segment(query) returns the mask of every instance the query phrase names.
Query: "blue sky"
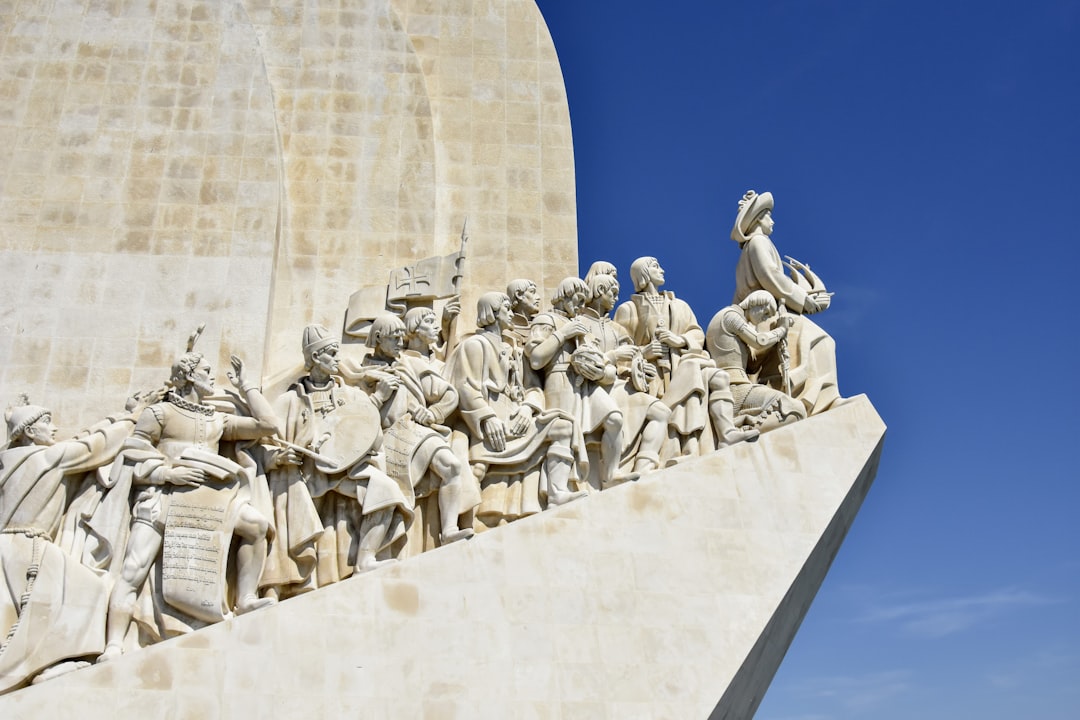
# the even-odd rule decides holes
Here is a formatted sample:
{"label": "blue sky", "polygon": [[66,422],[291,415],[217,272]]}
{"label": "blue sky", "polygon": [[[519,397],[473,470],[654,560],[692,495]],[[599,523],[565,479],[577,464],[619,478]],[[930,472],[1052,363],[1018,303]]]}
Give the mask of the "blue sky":
{"label": "blue sky", "polygon": [[597,258],[615,262],[624,278],[634,257],[655,254],[667,270],[667,287],[691,303],[702,323],[730,301],[738,246],[728,238],[739,199],[747,188],[774,192],[777,248],[812,265],[836,294],[831,308],[816,319],[836,338],[843,394],[867,393],[890,428],[877,481],[757,715],[762,720],[958,718],[1072,720],[1080,716],[1080,475],[1073,455],[1080,438],[1077,393],[1080,153],[1080,3],[892,0],[718,2],[537,0],[559,49],[574,128],[581,269]]}

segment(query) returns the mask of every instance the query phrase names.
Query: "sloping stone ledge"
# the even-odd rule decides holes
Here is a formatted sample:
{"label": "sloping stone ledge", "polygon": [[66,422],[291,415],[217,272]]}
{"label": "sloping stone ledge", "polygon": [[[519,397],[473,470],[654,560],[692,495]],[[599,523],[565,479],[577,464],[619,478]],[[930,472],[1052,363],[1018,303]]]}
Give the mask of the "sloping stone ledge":
{"label": "sloping stone ledge", "polygon": [[249,615],[0,698],[0,718],[78,717],[84,720],[295,717],[632,719],[749,718],[755,711],[877,473],[885,426],[865,395],[827,413],[575,503]]}

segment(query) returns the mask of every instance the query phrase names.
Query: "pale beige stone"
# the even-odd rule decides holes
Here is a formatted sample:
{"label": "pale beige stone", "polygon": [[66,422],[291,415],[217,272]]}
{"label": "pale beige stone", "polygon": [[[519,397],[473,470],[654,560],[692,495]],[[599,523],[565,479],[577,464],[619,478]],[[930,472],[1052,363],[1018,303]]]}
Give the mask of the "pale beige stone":
{"label": "pale beige stone", "polygon": [[424,717],[425,712],[468,713],[482,717],[751,718],[875,476],[885,425],[862,396],[825,413],[676,467],[418,557],[124,657],[1,697],[0,714],[5,717],[67,716],[75,706],[86,720],[143,712],[150,717],[165,716],[177,702],[189,703],[202,719],[283,716],[286,709],[304,717]]}
{"label": "pale beige stone", "polygon": [[[310,321],[340,327],[348,298],[356,289],[384,284],[389,271],[418,259],[457,251],[462,223],[469,216],[470,238],[460,329],[472,329],[476,297],[518,275],[535,276],[545,295],[577,266],[571,134],[562,78],[550,37],[534,3],[527,0],[362,0],[349,4],[231,0],[219,3],[136,0],[124,3],[17,4],[0,10],[3,37],[0,124],[0,248],[8,274],[0,296],[13,311],[0,333],[7,338],[46,334],[60,347],[82,348],[82,364],[103,396],[124,397],[131,389],[89,350],[100,330],[131,343],[129,383],[162,382],[185,327],[207,321],[205,345],[219,365],[236,349],[247,353],[254,372],[273,377],[293,365],[295,333]],[[66,427],[92,422],[98,401],[75,389],[71,388],[48,398]],[[32,378],[16,356],[0,366],[0,381],[10,392],[45,392],[45,374]],[[58,260],[75,292],[51,296],[50,257]],[[224,278],[187,259],[209,258],[230,269]],[[24,308],[29,296],[52,301],[47,316]],[[231,282],[227,293],[210,282]]]}

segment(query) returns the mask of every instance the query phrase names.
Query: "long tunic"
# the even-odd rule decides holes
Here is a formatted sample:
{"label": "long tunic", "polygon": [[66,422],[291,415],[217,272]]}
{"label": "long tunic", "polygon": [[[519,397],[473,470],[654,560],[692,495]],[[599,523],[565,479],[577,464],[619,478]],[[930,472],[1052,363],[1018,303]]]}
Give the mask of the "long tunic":
{"label": "long tunic", "polygon": [[[777,301],[799,315],[788,333],[787,340],[790,353],[790,374],[793,396],[801,400],[810,415],[822,412],[840,398],[837,381],[835,342],[823,329],[804,315],[807,293],[786,275],[778,252],[770,237],[758,231],[742,246],[742,252],[736,267],[736,286],[734,302],[739,303],[755,290],[763,289],[771,293]],[[770,384],[780,390],[780,378],[774,375]]]}
{"label": "long tunic", "polygon": [[[69,479],[112,462],[133,426],[129,421],[99,424],[85,436],[47,446],[22,446],[0,452],[0,601],[0,644],[15,624],[15,631],[0,651],[0,693],[19,686],[39,671],[66,659],[99,654],[103,649],[109,585],[105,579],[66,554],[53,541],[64,517]],[[36,566],[36,576],[31,581],[27,572]],[[30,590],[25,607],[20,599]]]}
{"label": "long tunic", "polygon": [[[360,529],[364,516],[385,509],[393,510],[390,528],[380,550],[385,550],[402,538],[413,513],[412,488],[395,481],[374,463],[381,435],[373,448],[357,448],[358,461],[344,472],[328,474],[318,469],[312,459],[305,456],[300,466],[284,465],[269,471],[268,476],[273,502],[277,535],[272,543],[260,586],[276,586],[286,594],[322,587],[350,576],[356,563]],[[372,402],[363,391],[343,384],[334,377],[328,390],[314,387],[307,376],[294,383],[274,404],[286,441],[308,448],[321,435],[324,416],[350,402]]]}

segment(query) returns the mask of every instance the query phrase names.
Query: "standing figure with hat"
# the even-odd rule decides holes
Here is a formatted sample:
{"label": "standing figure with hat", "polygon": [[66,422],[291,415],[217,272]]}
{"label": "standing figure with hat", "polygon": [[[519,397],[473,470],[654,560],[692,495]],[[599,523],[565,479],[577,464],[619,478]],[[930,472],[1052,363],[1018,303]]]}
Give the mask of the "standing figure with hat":
{"label": "standing figure with hat", "polygon": [[6,411],[8,442],[0,451],[0,562],[6,582],[0,585],[0,694],[18,687],[46,668],[62,663],[50,672],[77,667],[101,653],[105,645],[105,621],[108,599],[108,580],[63,551],[56,542],[73,489],[72,483],[86,473],[111,463],[132,431],[139,414],[152,398],[134,397],[128,403],[130,411],[104,420],[72,439],[57,441],[51,410],[27,402]]}
{"label": "standing figure with hat", "polygon": [[301,345],[307,372],[273,403],[283,431],[283,442],[269,454],[268,473],[278,533],[271,547],[262,582],[265,594],[284,597],[325,586],[394,559],[376,557],[385,551],[392,555],[413,517],[412,488],[393,479],[380,467],[382,438],[378,405],[392,395],[395,389],[389,381],[378,382],[374,397],[344,383],[339,375],[339,340],[322,325],[312,324],[304,328]]}
{"label": "standing figure with hat", "polygon": [[[774,367],[772,371],[765,370],[759,380],[777,389],[786,390],[803,403],[809,416],[820,413],[842,400],[837,383],[835,343],[826,332],[806,316],[820,312],[829,307],[832,295],[809,266],[789,257],[783,262],[771,238],[775,224],[771,214],[774,207],[773,196],[768,191],[761,194],[749,189],[740,201],[738,213],[730,237],[740,245],[741,254],[736,267],[736,287],[733,303],[740,303],[756,290],[767,290],[778,303],[796,315],[783,347],[783,364],[791,367]],[[791,272],[791,278],[785,272],[785,267]]]}
{"label": "standing figure with hat", "polygon": [[[228,617],[234,611],[240,615],[274,603],[258,596],[258,583],[265,562],[270,522],[253,503],[254,460],[237,449],[228,458],[221,454],[223,442],[259,440],[277,433],[276,418],[257,386],[245,379],[243,362],[234,354],[228,378],[241,394],[254,417],[223,413],[208,401],[215,391],[211,365],[194,347],[202,326],[188,340],[187,351],[174,362],[164,401],[148,406],[139,416],[133,435],[124,443],[123,456],[136,497],[132,510],[132,522],[122,567],[110,596],[105,649],[99,661],[108,660],[122,654],[133,618],[139,627],[139,643],[164,639]],[[234,593],[226,587],[226,565],[233,536],[238,537]],[[160,561],[162,570],[146,588],[153,566]],[[148,589],[153,611],[138,599]]]}

